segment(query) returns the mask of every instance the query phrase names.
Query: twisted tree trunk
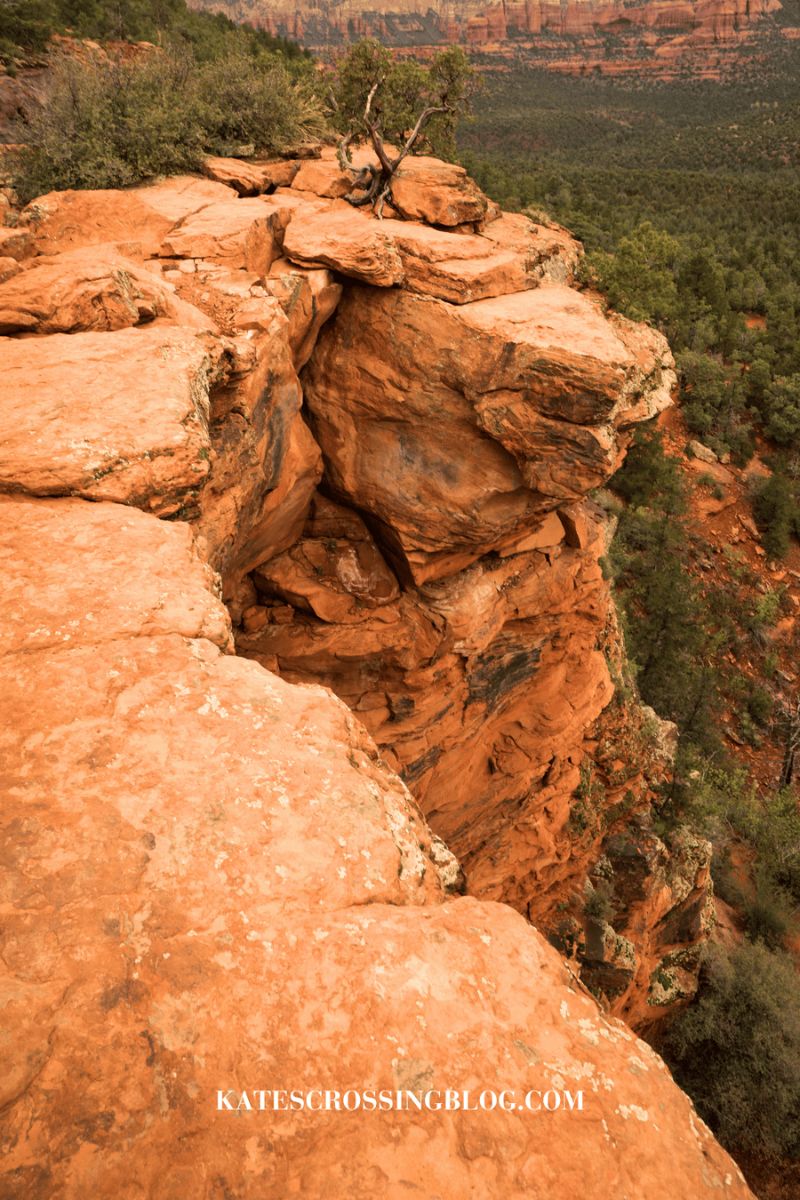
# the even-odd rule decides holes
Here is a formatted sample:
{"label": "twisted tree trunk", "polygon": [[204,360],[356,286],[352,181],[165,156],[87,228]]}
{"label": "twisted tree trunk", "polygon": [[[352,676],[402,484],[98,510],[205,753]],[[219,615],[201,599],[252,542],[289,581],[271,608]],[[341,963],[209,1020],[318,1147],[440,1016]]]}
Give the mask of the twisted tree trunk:
{"label": "twisted tree trunk", "polygon": [[352,132],[345,135],[340,141],[337,153],[341,169],[353,175],[353,186],[350,193],[343,198],[355,207],[372,206],[378,217],[382,217],[384,204],[391,199],[392,180],[403,161],[412,150],[428,122],[434,115],[452,111],[452,106],[445,104],[426,107],[420,114],[414,127],[399,153],[393,159],[387,152],[379,126],[372,113],[373,102],[380,80],[372,86],[368,95],[362,120],[378,160],[378,165],[370,164],[357,168],[352,162],[351,147],[356,135]]}

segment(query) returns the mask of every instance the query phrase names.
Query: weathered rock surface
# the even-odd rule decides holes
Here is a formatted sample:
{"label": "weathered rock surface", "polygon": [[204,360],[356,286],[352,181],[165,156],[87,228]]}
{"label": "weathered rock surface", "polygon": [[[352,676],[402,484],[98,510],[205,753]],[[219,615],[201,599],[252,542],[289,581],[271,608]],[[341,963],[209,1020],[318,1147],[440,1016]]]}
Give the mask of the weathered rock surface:
{"label": "weathered rock surface", "polygon": [[0,333],[37,332],[42,333],[113,330],[148,322],[161,315],[185,317],[174,297],[174,289],[138,264],[123,257],[112,247],[89,247],[34,260],[30,268],[17,274],[0,284]]}
{"label": "weathered rock surface", "polygon": [[284,251],[289,258],[302,265],[329,267],[346,276],[380,287],[390,287],[403,279],[402,262],[391,237],[384,232],[382,225],[351,209],[347,211],[326,212],[321,211],[302,220],[292,220],[287,229],[284,242]]}
{"label": "weathered rock surface", "polygon": [[[341,200],[218,199],[216,181],[179,181],[97,198],[92,228],[68,227],[84,200],[44,198],[36,247],[54,258],[23,270],[14,285],[50,269],[52,304],[16,302],[36,319],[29,336],[3,338],[0,555],[9,599],[0,612],[0,714],[3,997],[0,1192],[22,1200],[323,1195],[562,1198],[596,1178],[606,1193],[641,1200],[751,1196],[736,1167],[702,1125],[658,1058],[620,1022],[605,1018],[553,948],[510,906],[451,894],[465,886],[458,861],[427,825],[396,766],[440,830],[463,855],[469,888],[547,918],[554,897],[581,888],[603,845],[629,901],[630,927],[587,929],[585,958],[610,977],[648,988],[654,960],[679,994],[692,973],[680,954],[704,893],[702,846],[661,844],[646,834],[615,847],[601,832],[576,839],[574,797],[596,718],[612,693],[601,637],[610,604],[597,560],[604,546],[603,520],[582,494],[623,452],[626,427],[664,404],[671,368],[660,340],[536,275],[537,231],[499,218],[497,239],[461,232],[461,257],[437,257],[447,235],[357,218],[400,273],[393,286],[343,286],[325,268],[296,262],[321,230],[321,210],[336,228]],[[260,1089],[328,1089],[582,1090],[580,1112],[248,1112]],[[111,241],[137,203],[147,208],[143,254],[173,257],[180,302],[159,274],[130,276],[163,304],[144,327],[123,327],[138,303],[100,272],[98,328],[79,332],[93,287],[76,303],[75,261],[60,248]],[[525,292],[466,302],[471,264],[516,254]],[[451,262],[455,304],[397,288],[407,258],[429,267]],[[426,164],[432,214],[472,191],[452,169]],[[664,928],[643,953],[634,921],[648,906]],[[556,230],[546,260],[566,264],[572,251]],[[343,237],[329,266],[343,276]],[[306,361],[307,407],[295,369]],[[219,1110],[219,1089],[240,1111]]]}
{"label": "weathered rock surface", "polygon": [[480,223],[486,218],[489,207],[487,199],[467,176],[465,169],[456,164],[444,163],[436,159],[419,156],[404,161],[392,183],[393,204],[403,216],[430,224],[451,227],[472,223]]}
{"label": "weathered rock surface", "polygon": [[17,261],[23,260],[31,255],[33,251],[33,239],[29,230],[24,227],[12,227],[0,226],[0,256]]}
{"label": "weathered rock surface", "polygon": [[288,547],[300,533],[311,498],[321,474],[321,455],[301,416],[302,394],[292,360],[286,317],[276,300],[266,299],[259,322],[228,345],[232,354],[226,378],[214,391],[210,406],[210,472],[198,502],[197,527],[204,535],[213,564],[222,572],[226,599],[239,578],[264,560]]}
{"label": "weathered rock surface", "polygon": [[56,192],[41,197],[28,206],[25,215],[39,253],[51,253],[100,243],[115,243],[129,251],[132,246],[146,256],[157,254],[163,238],[178,222],[211,203],[224,201],[231,196],[231,190],[222,184],[188,175],[125,191],[109,190]]}
{"label": "weathered rock surface", "polygon": [[554,285],[456,307],[401,291],[348,290],[333,322],[326,327],[305,378],[306,397],[326,462],[330,483],[340,497],[375,515],[399,560],[418,583],[447,575],[515,539],[536,519],[562,502],[577,499],[613,473],[624,447],[618,431],[668,405],[674,376],[667,344],[651,331],[637,331],[628,322],[608,320],[591,300],[567,287]]}
{"label": "weathered rock surface", "polygon": [[266,290],[279,301],[289,321],[289,336],[295,367],[299,371],[309,359],[322,326],[335,311],[342,294],[342,286],[335,282],[331,273],[325,269],[300,269],[285,259],[280,259],[273,263],[265,283]]}
{"label": "weathered rock surface", "polygon": [[559,241],[544,234],[524,218],[525,228],[517,228],[518,237],[513,240],[494,236],[494,224],[487,226],[482,237],[458,234],[407,221],[385,220],[381,228],[391,235],[400,253],[405,275],[405,285],[410,290],[459,304],[521,291],[537,286],[544,279],[566,281],[578,260],[578,246],[571,238]]}
{"label": "weathered rock surface", "polygon": [[0,418],[6,432],[0,450],[0,490],[35,495],[72,495],[134,504],[164,515],[176,512],[197,489],[209,470],[208,391],[215,367],[208,343],[193,333],[175,327],[150,325],[140,329],[124,329],[111,333],[53,334],[35,341],[3,339],[4,386],[0,398]]}
{"label": "weathered rock surface", "polygon": [[263,203],[255,198],[244,200],[231,199],[208,205],[186,218],[163,239],[161,246],[162,255],[179,258],[202,259],[235,269],[240,267],[264,276],[278,254],[283,228],[277,214],[268,212]]}
{"label": "weathered rock surface", "polygon": [[363,620],[371,610],[398,600],[401,591],[396,579],[377,548],[366,526],[356,514],[317,495],[303,536],[287,551],[271,559],[254,572],[253,579],[257,590],[268,596],[278,597],[298,609],[307,611],[327,622],[350,624]]}
{"label": "weathered rock surface", "polygon": [[235,158],[211,157],[204,161],[203,166],[204,173],[210,178],[233,188],[241,196],[255,196],[271,190],[277,186],[289,186],[302,165],[298,162],[280,160],[259,162],[255,161],[251,162]]}
{"label": "weathered rock surface", "polygon": [[21,268],[20,263],[15,259],[9,256],[2,256],[0,259],[0,282],[4,282],[20,272]]}

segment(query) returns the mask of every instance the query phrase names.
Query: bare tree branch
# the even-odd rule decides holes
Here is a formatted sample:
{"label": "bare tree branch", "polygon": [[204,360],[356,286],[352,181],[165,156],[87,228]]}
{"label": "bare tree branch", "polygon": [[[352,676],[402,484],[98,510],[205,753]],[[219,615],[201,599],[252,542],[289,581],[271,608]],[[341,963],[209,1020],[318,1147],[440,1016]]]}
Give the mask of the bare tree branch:
{"label": "bare tree branch", "polygon": [[400,154],[392,163],[392,173],[396,171],[403,160],[410,152],[428,121],[433,116],[439,113],[451,112],[453,108],[449,105],[427,106],[420,115]]}

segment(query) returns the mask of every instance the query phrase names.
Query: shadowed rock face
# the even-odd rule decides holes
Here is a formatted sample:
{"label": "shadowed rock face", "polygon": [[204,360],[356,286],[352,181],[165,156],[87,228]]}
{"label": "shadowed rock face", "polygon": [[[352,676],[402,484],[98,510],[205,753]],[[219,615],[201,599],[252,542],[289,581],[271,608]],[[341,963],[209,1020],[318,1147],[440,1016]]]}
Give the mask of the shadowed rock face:
{"label": "shadowed rock face", "polygon": [[[586,842],[575,855],[566,818],[591,724],[612,693],[598,635],[608,617],[599,514],[575,497],[624,450],[624,428],[665,400],[670,363],[654,334],[617,323],[563,284],[571,250],[565,233],[505,221],[450,234],[389,220],[380,232],[408,283],[388,290],[346,282],[370,218],[354,218],[351,244],[316,262],[321,212],[342,202],[287,188],[299,166],[222,162],[207,169],[232,184],[183,179],[125,193],[54,194],[31,209],[30,252],[0,290],[0,308],[33,316],[32,335],[2,338],[0,552],[7,597],[0,614],[4,1012],[0,1194],[27,1199],[326,1196],[561,1197],[602,1176],[604,1194],[658,1199],[751,1194],[653,1051],[599,1008],[552,947],[510,906],[466,895],[458,861],[430,828],[400,774],[463,857],[473,890],[529,909],[558,884],[581,886],[595,849]],[[582,1090],[582,1112],[259,1112],[258,1089]],[[670,937],[690,935],[703,848],[668,848],[644,834],[611,845],[632,906],[652,905],[651,875],[675,895]],[[529,482],[551,434],[528,435],[539,419],[601,439],[606,457],[574,468],[570,486]],[[611,929],[586,936],[596,974],[611,981],[648,975]],[[382,476],[362,447],[388,424],[408,448],[404,475],[387,453]],[[476,203],[474,186],[425,164],[429,186],[450,189],[450,211]],[[481,260],[505,304],[465,298]],[[134,206],[145,245],[118,237]],[[441,482],[421,477],[437,462],[453,495],[448,511]],[[329,191],[329,165],[302,180]],[[403,344],[400,323],[420,329],[414,347]],[[383,352],[367,360],[373,319]],[[308,360],[306,401],[295,370]],[[218,1090],[241,1111],[218,1110]],[[428,403],[430,443],[419,436]],[[497,270],[499,252],[518,258]]]}

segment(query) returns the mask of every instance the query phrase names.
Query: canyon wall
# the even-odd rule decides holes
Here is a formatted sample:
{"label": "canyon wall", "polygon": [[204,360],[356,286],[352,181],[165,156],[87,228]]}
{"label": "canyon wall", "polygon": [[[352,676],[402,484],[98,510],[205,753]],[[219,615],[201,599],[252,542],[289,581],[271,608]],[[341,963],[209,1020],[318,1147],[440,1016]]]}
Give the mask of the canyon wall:
{"label": "canyon wall", "polygon": [[[593,1179],[602,1195],[749,1197],[747,1186],[652,1051],[618,1020],[601,1014],[577,973],[622,1008],[671,1002],[653,992],[652,963],[697,946],[707,893],[703,845],[663,845],[648,828],[648,772],[663,773],[670,732],[635,704],[613,703],[610,672],[622,669],[618,635],[599,564],[607,529],[587,493],[615,468],[632,427],[670,401],[671,359],[659,336],[612,315],[569,285],[579,248],[563,230],[500,214],[457,168],[429,160],[410,161],[395,189],[396,211],[382,223],[349,207],[331,154],[315,159],[256,164],[214,159],[206,172],[124,192],[51,193],[2,229],[0,527],[6,589],[2,666],[4,1075],[0,1194],[18,1198],[320,1196],[564,1196]],[[250,1112],[240,1097],[249,1089],[582,1088],[585,1112]],[[631,936],[582,913],[583,895],[612,872]],[[503,899],[546,926],[560,912],[583,948],[570,964]]]}
{"label": "canyon wall", "polygon": [[718,74],[725,64],[716,58],[719,49],[751,50],[750,41],[758,33],[764,17],[781,9],[780,0],[642,0],[638,3],[585,0],[511,0],[490,4],[477,0],[431,4],[417,0],[395,0],[377,8],[372,0],[347,0],[343,3],[307,3],[302,0],[194,0],[194,7],[226,13],[231,18],[295,40],[317,50],[341,46],[364,37],[374,37],[390,46],[417,50],[458,42],[499,59],[520,57],[537,65],[565,71],[593,69],[617,74],[630,71],[670,75],[674,60],[689,61],[700,74]]}

